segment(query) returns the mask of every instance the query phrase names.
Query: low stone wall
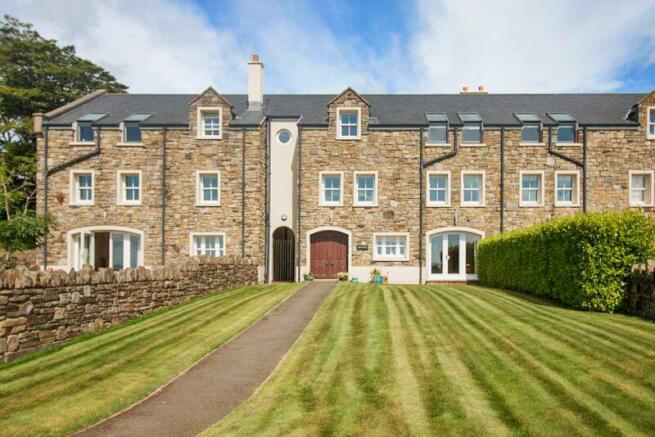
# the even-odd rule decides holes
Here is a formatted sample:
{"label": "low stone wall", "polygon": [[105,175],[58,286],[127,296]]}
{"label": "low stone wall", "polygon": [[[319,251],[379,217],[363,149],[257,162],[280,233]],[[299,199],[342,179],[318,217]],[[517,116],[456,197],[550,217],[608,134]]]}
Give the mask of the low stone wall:
{"label": "low stone wall", "polygon": [[30,271],[24,268],[0,271],[0,360],[7,362],[28,352],[78,336],[86,332],[103,329],[162,307],[182,302],[194,297],[238,286],[257,283],[258,277],[256,264],[227,257],[215,258],[194,258],[187,261],[151,269],[140,268],[115,271],[111,269],[87,270],[76,272],[54,271]]}
{"label": "low stone wall", "polygon": [[655,319],[655,261],[651,260],[646,264],[641,264],[634,267],[630,280],[626,296],[626,311],[633,314],[653,319]]}

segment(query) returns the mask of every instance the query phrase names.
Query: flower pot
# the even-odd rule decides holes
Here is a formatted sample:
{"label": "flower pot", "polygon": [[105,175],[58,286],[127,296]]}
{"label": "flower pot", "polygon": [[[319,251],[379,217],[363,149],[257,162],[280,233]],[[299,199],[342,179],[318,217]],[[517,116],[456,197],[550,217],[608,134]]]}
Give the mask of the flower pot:
{"label": "flower pot", "polygon": [[378,275],[374,277],[374,283],[377,284],[383,284],[384,282],[384,277],[380,275]]}
{"label": "flower pot", "polygon": [[305,281],[312,281],[314,280],[314,276],[310,274],[306,274],[303,276]]}

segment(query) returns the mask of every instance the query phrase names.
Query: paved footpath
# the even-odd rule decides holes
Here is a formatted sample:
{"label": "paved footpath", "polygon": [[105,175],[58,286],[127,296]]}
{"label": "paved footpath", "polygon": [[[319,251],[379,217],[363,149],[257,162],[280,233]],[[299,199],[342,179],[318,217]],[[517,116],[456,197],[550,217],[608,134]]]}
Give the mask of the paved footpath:
{"label": "paved footpath", "polygon": [[84,436],[188,436],[195,435],[212,425],[248,398],[264,382],[311,320],[323,301],[335,286],[336,282],[313,282],[306,285],[260,320],[223,346],[207,356],[186,372],[160,391],[131,408],[91,427],[78,434]]}

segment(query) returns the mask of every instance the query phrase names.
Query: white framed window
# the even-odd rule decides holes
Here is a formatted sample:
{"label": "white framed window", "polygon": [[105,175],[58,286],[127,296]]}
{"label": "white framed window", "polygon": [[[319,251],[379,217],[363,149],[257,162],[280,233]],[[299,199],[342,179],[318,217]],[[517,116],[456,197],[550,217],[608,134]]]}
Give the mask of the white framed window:
{"label": "white framed window", "polygon": [[117,204],[122,205],[141,205],[142,201],[141,185],[142,177],[140,170],[133,171],[129,170],[119,170],[117,173]]}
{"label": "white framed window", "polygon": [[69,186],[70,186],[69,195],[70,205],[94,205],[94,187],[95,179],[93,170],[71,170]]}
{"label": "white framed window", "polygon": [[343,206],[343,172],[327,172],[319,172],[319,206]]}
{"label": "white framed window", "polygon": [[579,171],[555,171],[555,206],[579,206],[580,192]]}
{"label": "white framed window", "polygon": [[653,185],[654,171],[639,171],[635,170],[629,172],[629,206],[652,206],[654,202]]}
{"label": "white framed window", "polygon": [[361,139],[361,108],[357,107],[344,107],[342,108],[337,108],[337,139]]}
{"label": "white framed window", "polygon": [[380,261],[405,261],[409,260],[409,233],[376,233],[374,236],[374,245],[373,260]]}
{"label": "white framed window", "polygon": [[461,176],[461,206],[468,207],[480,207],[485,205],[485,171],[462,171]]}
{"label": "white framed window", "polygon": [[647,139],[655,139],[655,106],[652,106],[647,108]]}
{"label": "white framed window", "polygon": [[192,232],[190,235],[190,256],[209,256],[216,257],[225,255],[226,240],[226,236],[224,232],[198,233]]}
{"label": "white framed window", "polygon": [[220,171],[196,171],[196,206],[220,206],[221,199],[220,186],[221,182]]}
{"label": "white framed window", "polygon": [[353,206],[377,206],[378,188],[378,172],[356,171],[354,174],[354,183]]}
{"label": "white framed window", "polygon": [[427,206],[440,207],[446,207],[450,206],[451,190],[451,175],[450,171],[429,171],[427,174],[427,191],[426,202]]}
{"label": "white framed window", "polygon": [[520,191],[519,206],[530,207],[544,206],[544,171],[520,171]]}
{"label": "white framed window", "polygon": [[222,139],[222,134],[221,124],[222,120],[222,107],[197,107],[197,138],[202,139]]}

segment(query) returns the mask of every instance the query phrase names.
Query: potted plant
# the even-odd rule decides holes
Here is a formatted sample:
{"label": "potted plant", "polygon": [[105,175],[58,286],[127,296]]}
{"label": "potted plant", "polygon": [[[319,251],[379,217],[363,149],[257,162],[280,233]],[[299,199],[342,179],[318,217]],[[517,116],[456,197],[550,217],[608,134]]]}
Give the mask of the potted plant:
{"label": "potted plant", "polygon": [[348,279],[348,273],[346,272],[339,272],[337,275],[338,280],[341,281],[347,281]]}
{"label": "potted plant", "polygon": [[314,279],[314,277],[312,273],[310,272],[305,274],[304,273],[304,277],[303,275],[305,281],[313,281]]}
{"label": "potted plant", "polygon": [[384,282],[384,278],[382,275],[380,270],[376,268],[373,268],[371,272],[371,282],[372,282],[376,284],[381,284]]}

